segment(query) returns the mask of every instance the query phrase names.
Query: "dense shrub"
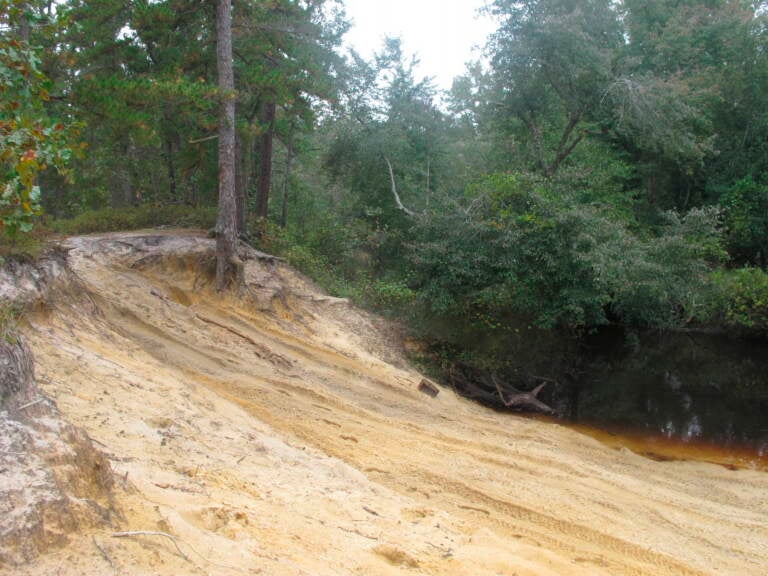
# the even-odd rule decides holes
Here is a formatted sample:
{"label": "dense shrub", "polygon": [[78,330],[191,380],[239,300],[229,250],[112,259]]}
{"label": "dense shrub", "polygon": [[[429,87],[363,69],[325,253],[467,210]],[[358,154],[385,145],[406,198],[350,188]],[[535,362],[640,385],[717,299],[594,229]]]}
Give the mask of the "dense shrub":
{"label": "dense shrub", "polygon": [[712,323],[719,323],[729,329],[747,333],[764,335],[768,334],[768,274],[763,269],[748,267],[729,271],[719,271],[713,274],[711,288],[709,295],[706,320]]}
{"label": "dense shrub", "polygon": [[531,176],[505,174],[488,177],[471,189],[464,207],[425,219],[420,225],[419,240],[412,246],[411,259],[416,272],[416,286],[422,303],[436,314],[482,320],[488,327],[501,327],[506,316],[525,317],[541,328],[579,328],[597,326],[612,320],[633,325],[668,327],[682,323],[695,309],[695,295],[705,283],[711,262],[721,257],[717,210],[694,210],[685,216],[667,213],[663,225],[643,239],[630,231],[625,221],[616,221],[600,206],[580,204],[563,189]]}
{"label": "dense shrub", "polygon": [[720,203],[724,210],[727,230],[726,238],[730,252],[739,260],[763,266],[768,264],[768,184],[755,182],[752,178],[746,178],[739,181],[727,190],[720,198]]}
{"label": "dense shrub", "polygon": [[317,225],[307,229],[290,227],[286,229],[271,228],[262,248],[286,258],[290,264],[310,277],[331,294],[352,299],[356,303],[384,312],[402,310],[414,301],[415,295],[397,269],[379,274],[380,262],[375,255],[383,242],[393,241],[384,239],[384,235],[360,225],[344,226],[330,219],[317,219]]}
{"label": "dense shrub", "polygon": [[354,226],[344,226],[327,215],[318,214],[313,226],[280,228],[275,226],[269,227],[260,247],[267,251],[284,257],[295,267],[310,277],[332,294],[340,296],[348,296],[348,282],[359,271],[351,264],[352,256],[356,251],[359,242]]}

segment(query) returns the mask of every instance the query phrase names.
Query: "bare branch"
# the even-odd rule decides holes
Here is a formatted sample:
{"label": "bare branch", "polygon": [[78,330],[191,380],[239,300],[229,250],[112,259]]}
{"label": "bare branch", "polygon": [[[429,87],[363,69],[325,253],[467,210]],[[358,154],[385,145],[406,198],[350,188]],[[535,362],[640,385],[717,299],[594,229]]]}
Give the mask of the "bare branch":
{"label": "bare branch", "polygon": [[112,537],[119,538],[125,537],[146,536],[157,536],[164,537],[171,540],[179,554],[186,560],[192,562],[189,558],[181,549],[175,538],[168,533],[156,531],[128,531],[124,532],[117,532],[112,534]]}
{"label": "bare branch", "polygon": [[188,141],[189,144],[197,144],[213,140],[218,138],[219,136],[218,134],[214,134],[209,136],[191,140]]}
{"label": "bare branch", "polygon": [[541,391],[548,383],[549,382],[544,382],[532,390],[531,393],[536,398]]}
{"label": "bare branch", "polygon": [[388,167],[390,178],[391,184],[391,188],[397,207],[404,212],[409,216],[414,217],[418,215],[411,210],[404,206],[397,191],[396,183],[395,179],[392,165],[389,159],[385,156],[384,158]]}

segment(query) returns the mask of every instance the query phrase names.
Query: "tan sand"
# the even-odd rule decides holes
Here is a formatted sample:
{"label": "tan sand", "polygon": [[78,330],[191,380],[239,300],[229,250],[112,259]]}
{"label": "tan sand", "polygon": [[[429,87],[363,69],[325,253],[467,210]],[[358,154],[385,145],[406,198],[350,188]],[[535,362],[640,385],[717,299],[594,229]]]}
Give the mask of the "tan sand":
{"label": "tan sand", "polygon": [[[49,307],[32,314],[24,330],[36,355],[38,376],[67,419],[85,430],[108,455],[118,479],[117,506],[123,517],[118,526],[72,534],[70,544],[14,574],[104,575],[255,574],[286,576],[425,574],[442,575],[768,575],[768,473],[695,462],[656,462],[624,450],[613,449],[565,427],[487,411],[443,389],[434,400],[416,390],[422,377],[402,360],[382,332],[381,323],[341,301],[328,298],[285,265],[252,259],[246,267],[252,298],[221,298],[199,270],[213,243],[194,235],[148,237],[144,233],[70,239],[69,264],[79,280],[52,293]],[[112,538],[115,530],[163,531],[172,534],[187,557],[180,556],[170,541],[159,536]]]}

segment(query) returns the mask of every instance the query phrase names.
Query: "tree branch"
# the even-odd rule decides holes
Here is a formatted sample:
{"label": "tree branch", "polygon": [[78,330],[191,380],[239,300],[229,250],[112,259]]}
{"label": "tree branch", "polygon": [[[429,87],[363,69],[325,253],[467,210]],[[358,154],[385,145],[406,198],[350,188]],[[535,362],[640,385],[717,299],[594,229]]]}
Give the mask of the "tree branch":
{"label": "tree branch", "polygon": [[404,206],[397,191],[396,183],[395,179],[392,165],[389,159],[385,156],[384,158],[386,162],[388,168],[391,184],[391,190],[395,199],[396,204],[398,208],[404,212],[409,216],[414,217],[418,215],[413,211]]}
{"label": "tree branch", "polygon": [[197,144],[216,139],[220,138],[218,134],[214,134],[209,136],[191,140],[188,141],[189,144]]}
{"label": "tree branch", "polygon": [[556,150],[556,157],[549,166],[546,171],[549,176],[553,176],[557,171],[562,163],[572,152],[584,137],[585,133],[582,131],[569,144],[569,140],[574,130],[581,118],[582,112],[575,112],[570,114],[569,120],[564,130]]}

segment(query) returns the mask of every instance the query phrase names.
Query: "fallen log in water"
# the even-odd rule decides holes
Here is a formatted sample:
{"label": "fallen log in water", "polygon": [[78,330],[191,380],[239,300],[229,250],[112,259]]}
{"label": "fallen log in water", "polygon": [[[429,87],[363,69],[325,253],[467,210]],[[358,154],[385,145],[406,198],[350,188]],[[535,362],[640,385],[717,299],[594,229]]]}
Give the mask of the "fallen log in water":
{"label": "fallen log in water", "polygon": [[555,382],[550,380],[541,383],[529,392],[521,391],[510,385],[500,383],[495,374],[490,377],[495,392],[486,388],[483,384],[490,385],[485,378],[480,378],[482,384],[471,380],[458,371],[451,371],[449,379],[457,392],[466,397],[491,406],[502,406],[519,410],[549,414],[555,414],[554,409],[537,398],[546,385]]}
{"label": "fallen log in water", "polygon": [[507,407],[519,407],[549,414],[554,413],[554,410],[546,404],[538,400],[537,396],[548,383],[546,382],[540,384],[530,392],[521,392],[510,386],[508,386],[512,391],[512,395],[505,398],[502,388],[496,377],[492,375],[492,379],[502,402]]}

